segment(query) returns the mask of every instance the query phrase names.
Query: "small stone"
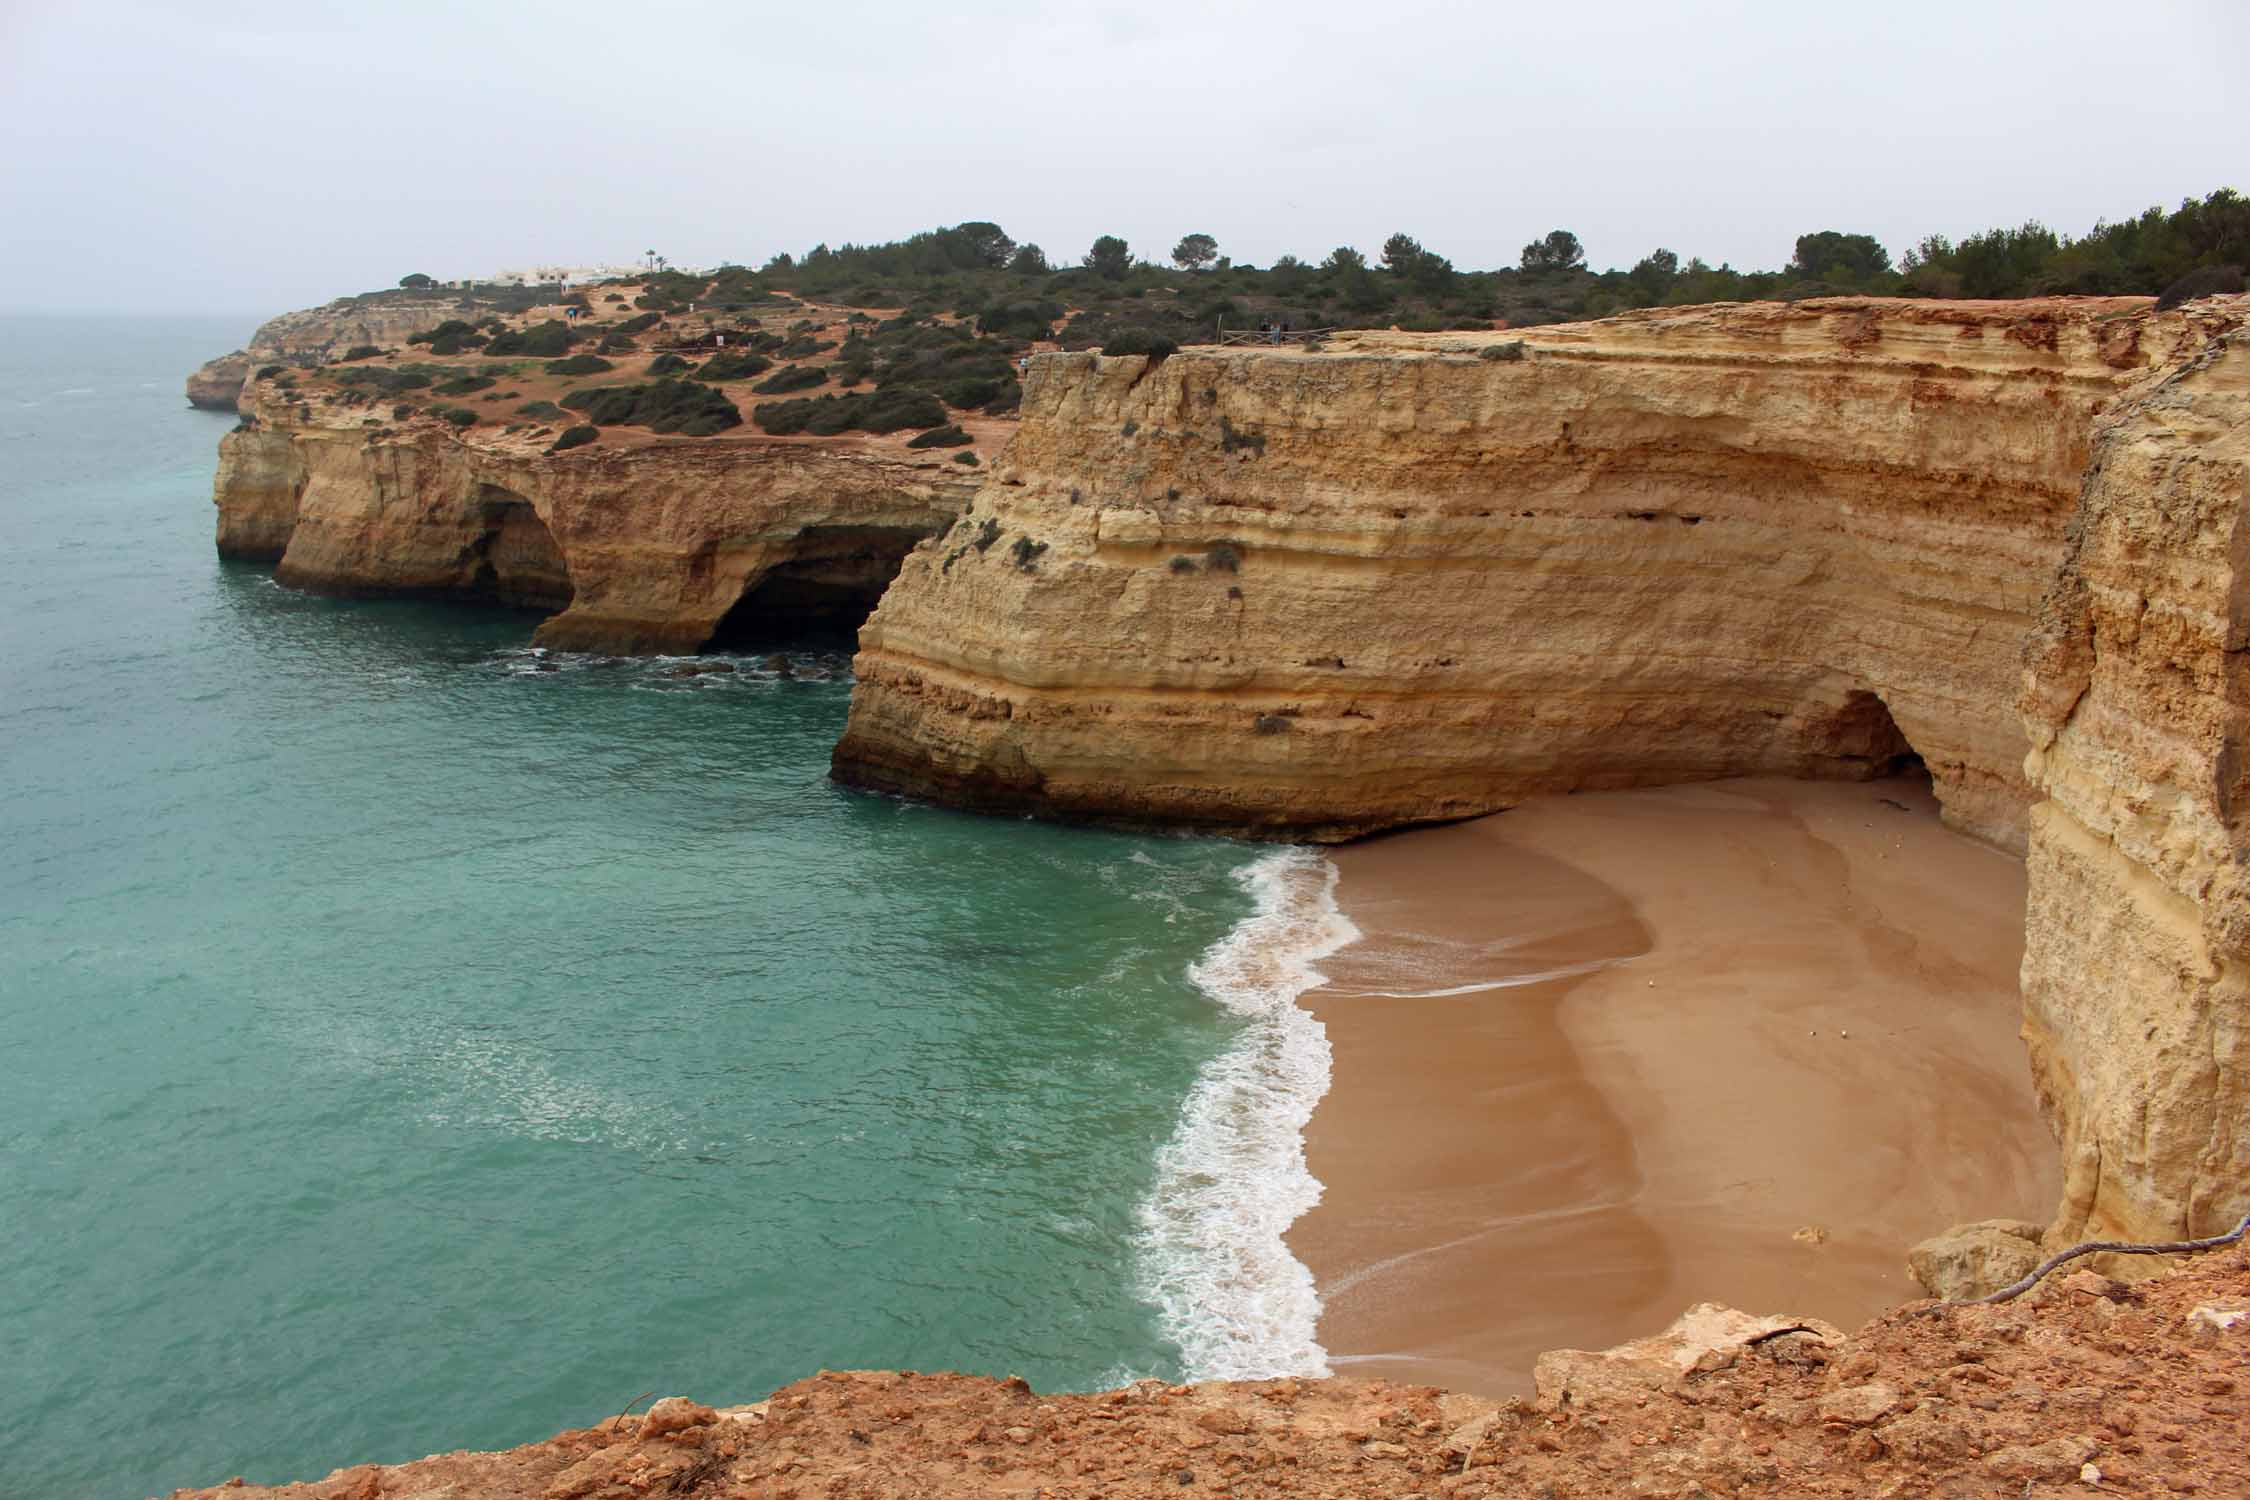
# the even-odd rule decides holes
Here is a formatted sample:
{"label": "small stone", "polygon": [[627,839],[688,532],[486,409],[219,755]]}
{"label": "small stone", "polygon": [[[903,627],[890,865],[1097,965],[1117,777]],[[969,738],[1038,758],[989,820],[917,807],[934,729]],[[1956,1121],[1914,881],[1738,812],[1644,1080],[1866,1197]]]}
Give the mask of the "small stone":
{"label": "small stone", "polygon": [[1371,1457],[1391,1459],[1402,1459],[1410,1456],[1410,1450],[1402,1445],[1385,1441],[1371,1441],[1362,1445],[1362,1451]]}
{"label": "small stone", "polygon": [[1832,1392],[1820,1400],[1817,1410],[1821,1421],[1826,1424],[1858,1427],[1872,1425],[1897,1407],[1902,1399],[1902,1392],[1895,1386],[1882,1382],[1869,1382]]}
{"label": "small stone", "polygon": [[2199,1305],[2188,1314],[2185,1320],[2189,1334],[2201,1340],[2214,1341],[2231,1334],[2238,1336],[2250,1332],[2250,1308],[2228,1308],[2211,1305]]}
{"label": "small stone", "polygon": [[2081,1465],[2079,1472],[2079,1478],[2082,1483],[2098,1486],[2102,1481],[2102,1471],[2099,1466],[2090,1461]]}
{"label": "small stone", "polygon": [[1810,1246],[1817,1246],[1825,1243],[1829,1237],[1829,1231],[1822,1225],[1806,1225],[1795,1230],[1792,1235],[1793,1241]]}
{"label": "small stone", "polygon": [[683,1397],[674,1396],[661,1399],[653,1404],[643,1418],[639,1434],[645,1439],[717,1421],[717,1412],[712,1408]]}
{"label": "small stone", "polygon": [[2098,1444],[2082,1435],[2052,1439],[2043,1443],[2005,1447],[1987,1456],[1984,1462],[1987,1470],[2003,1478],[2022,1479],[2066,1480],[2077,1476],[2098,1450]]}

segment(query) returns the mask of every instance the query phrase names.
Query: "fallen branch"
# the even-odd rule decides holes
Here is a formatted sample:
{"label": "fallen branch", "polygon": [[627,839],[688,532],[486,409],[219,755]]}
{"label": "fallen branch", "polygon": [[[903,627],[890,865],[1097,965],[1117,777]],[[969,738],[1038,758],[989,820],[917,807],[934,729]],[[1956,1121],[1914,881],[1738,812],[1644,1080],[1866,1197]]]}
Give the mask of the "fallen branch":
{"label": "fallen branch", "polygon": [[1953,1307],[1995,1304],[2009,1301],[2028,1291],[2050,1273],[2074,1259],[2097,1253],[2144,1255],[2166,1255],[2192,1253],[2226,1246],[2242,1241],[2250,1230],[2250,1214],[2245,1214],[2230,1232],[2205,1238],[2165,1243],[2143,1243],[2112,1241],[2090,1241],[2074,1246],[2047,1259],[2018,1281],[1980,1298],[1936,1303],[1930,1310]]}

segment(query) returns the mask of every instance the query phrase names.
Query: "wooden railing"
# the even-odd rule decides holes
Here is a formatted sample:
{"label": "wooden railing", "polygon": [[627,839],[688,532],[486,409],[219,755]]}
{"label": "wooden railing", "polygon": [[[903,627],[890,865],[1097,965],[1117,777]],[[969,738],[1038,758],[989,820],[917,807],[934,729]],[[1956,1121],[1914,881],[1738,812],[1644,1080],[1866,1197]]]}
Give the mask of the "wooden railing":
{"label": "wooden railing", "polygon": [[1297,330],[1267,329],[1226,330],[1222,325],[1218,330],[1217,341],[1220,346],[1267,344],[1314,341],[1339,331],[1336,327]]}

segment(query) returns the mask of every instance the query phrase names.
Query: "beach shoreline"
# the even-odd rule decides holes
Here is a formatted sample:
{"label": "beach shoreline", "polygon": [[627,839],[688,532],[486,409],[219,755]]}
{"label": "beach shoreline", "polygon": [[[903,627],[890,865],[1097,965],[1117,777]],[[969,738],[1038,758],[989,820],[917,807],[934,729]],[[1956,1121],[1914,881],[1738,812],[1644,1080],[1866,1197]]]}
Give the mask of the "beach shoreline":
{"label": "beach shoreline", "polygon": [[1853,1325],[1920,1292],[1903,1268],[1908,1246],[1963,1219],[2045,1216],[2060,1185],[2053,1147],[2037,1113],[2017,1029],[2025,879],[2020,860],[1943,827],[1924,778],[1816,784],[1766,777],[1539,800],[1499,816],[1338,849],[1338,902],[1363,939],[1321,962],[1328,981],[1301,998],[1329,1034],[1334,1076],[1306,1131],[1306,1156],[1323,1198],[1287,1235],[1321,1294],[1320,1338],[1336,1371],[1498,1393],[1527,1390],[1539,1350],[1610,1345],[1657,1330],[1692,1302],[1707,1300]]}

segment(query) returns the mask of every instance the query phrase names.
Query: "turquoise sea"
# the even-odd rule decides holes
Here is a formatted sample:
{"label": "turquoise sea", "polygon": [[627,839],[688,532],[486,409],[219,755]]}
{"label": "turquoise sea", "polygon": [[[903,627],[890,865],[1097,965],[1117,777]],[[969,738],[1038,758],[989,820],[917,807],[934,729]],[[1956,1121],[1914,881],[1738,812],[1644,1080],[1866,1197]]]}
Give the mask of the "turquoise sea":
{"label": "turquoise sea", "polygon": [[662,663],[537,656],[530,617],[480,608],[306,598],[213,555],[210,479],[227,418],[184,406],[185,372],[245,338],[245,322],[0,322],[0,1432],[0,1496],[133,1497],[240,1474],[264,1483],[449,1448],[511,1445],[602,1419],[654,1392],[742,1402],[824,1367],[958,1368],[1083,1389],[1127,1378],[1314,1368],[1309,1285],[1276,1263],[1279,1230],[1314,1190],[1293,1159],[1296,1125],[1326,1079],[1326,1043],[1288,1001],[1310,973],[1271,954],[1334,945],[1287,907],[1322,895],[1310,856],[973,817],[840,791],[824,775],[848,703],[848,658],[811,642],[794,654],[823,680],[665,676]]}

